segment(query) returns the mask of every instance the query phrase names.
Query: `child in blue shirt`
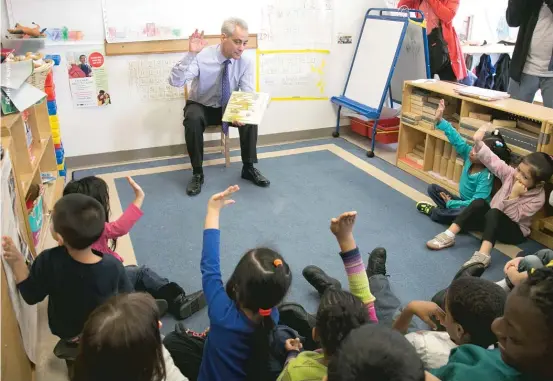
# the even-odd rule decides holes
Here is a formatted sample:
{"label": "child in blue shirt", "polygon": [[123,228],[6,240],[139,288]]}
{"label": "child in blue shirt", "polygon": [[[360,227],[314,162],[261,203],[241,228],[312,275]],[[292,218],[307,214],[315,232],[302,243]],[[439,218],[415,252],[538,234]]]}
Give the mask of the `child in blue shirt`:
{"label": "child in blue shirt", "polygon": [[[445,106],[442,99],[436,114],[437,128],[443,131],[459,156],[464,160],[464,164],[459,185],[460,198],[437,184],[429,184],[428,195],[436,205],[426,202],[419,202],[416,206],[420,212],[429,216],[433,221],[443,224],[451,224],[464,208],[471,204],[475,199],[484,199],[489,203],[494,182],[494,175],[482,164],[473,151],[473,147],[465,140],[449,122],[442,118]],[[497,134],[484,140],[485,144],[500,158],[508,164],[510,160],[510,151],[501,135]]]}
{"label": "child in blue shirt", "polygon": [[210,329],[205,345],[198,378],[199,381],[239,381],[248,380],[265,381],[270,379],[268,364],[269,356],[269,334],[279,320],[277,305],[281,303],[287,292],[291,283],[292,277],[289,267],[281,255],[268,248],[258,248],[248,251],[240,260],[225,287],[222,281],[220,266],[220,241],[219,218],[221,209],[235,202],[227,198],[240,189],[238,186],[231,186],[225,191],[212,196],[209,201],[206,215],[201,265],[203,289],[208,306],[208,313],[210,321]]}

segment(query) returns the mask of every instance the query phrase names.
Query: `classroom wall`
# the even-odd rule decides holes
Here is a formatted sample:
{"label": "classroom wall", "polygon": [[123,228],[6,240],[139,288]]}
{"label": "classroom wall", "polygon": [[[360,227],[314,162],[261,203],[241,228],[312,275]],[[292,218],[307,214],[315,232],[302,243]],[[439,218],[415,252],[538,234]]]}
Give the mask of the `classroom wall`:
{"label": "classroom wall", "polygon": [[1,36],[2,42],[5,38],[5,35],[7,31],[8,25],[8,20],[7,11],[6,0],[0,0],[1,1],[1,5],[0,22],[1,22],[0,27]]}
{"label": "classroom wall", "polygon": [[[183,100],[144,102],[135,99],[131,95],[132,90],[129,84],[128,65],[129,61],[146,58],[151,59],[168,58],[175,61],[179,59],[180,54],[160,55],[107,57],[106,63],[109,74],[109,90],[113,104],[103,108],[78,109],[73,107],[64,62],[54,69],[56,92],[63,144],[67,157],[172,145],[184,143],[184,133],[182,125],[182,116]],[[259,129],[261,135],[331,127],[335,125],[335,109],[329,101],[297,101],[293,102],[272,102]],[[345,2],[335,2],[335,10],[334,37],[339,33],[352,34],[355,40],[359,32],[363,16],[369,7],[384,7],[385,0],[349,0]],[[354,46],[333,44],[328,62],[327,81],[327,93],[330,97],[341,93],[350,64]],[[97,45],[79,46],[78,45],[46,47],[46,52],[64,55],[68,51],[78,51],[102,47]],[[96,14],[101,4],[100,0],[90,0],[89,12]],[[231,130],[231,137],[237,136],[237,130]],[[255,52],[249,51],[247,55],[252,59]],[[205,136],[208,140],[217,138]]]}

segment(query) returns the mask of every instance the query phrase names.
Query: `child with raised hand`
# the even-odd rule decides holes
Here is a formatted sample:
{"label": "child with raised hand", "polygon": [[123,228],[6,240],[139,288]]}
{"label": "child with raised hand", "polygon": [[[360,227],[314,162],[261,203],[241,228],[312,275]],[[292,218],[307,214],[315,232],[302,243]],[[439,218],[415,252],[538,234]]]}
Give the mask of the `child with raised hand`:
{"label": "child with raised hand", "polygon": [[79,350],[75,363],[72,381],[113,381],[117,380],[150,381],[188,381],[174,364],[170,354],[162,345],[160,331],[159,312],[154,300],[150,295],[143,293],[122,294],[111,298],[92,312],[85,324],[79,346]]}
{"label": "child with raised hand", "polygon": [[[127,234],[143,215],[141,208],[145,197],[143,190],[131,177],[127,177],[128,182],[135,194],[134,200],[117,220],[110,222],[110,201],[108,184],[102,179],[93,175],[69,182],[64,189],[64,195],[73,194],[82,194],[95,198],[102,206],[105,213],[104,229],[99,239],[91,247],[100,252],[112,255],[123,263],[123,258],[115,252],[118,238]],[[201,290],[188,295],[180,285],[160,276],[147,266],[139,266],[131,265],[124,268],[136,291],[148,292],[157,299],[162,315],[167,310],[178,319],[185,319],[205,306],[205,298]]]}
{"label": "child with raised hand", "polygon": [[462,266],[465,268],[478,263],[488,267],[491,261],[491,251],[497,239],[506,244],[521,244],[530,233],[531,220],[535,213],[541,209],[545,202],[544,183],[550,179],[553,173],[553,159],[545,153],[537,152],[526,155],[516,169],[508,165],[495,154],[482,142],[488,126],[483,126],[474,135],[475,144],[473,149],[480,161],[496,176],[501,180],[502,186],[492,199],[490,205],[483,199],[474,200],[455,220],[448,229],[427,242],[427,247],[434,250],[440,250],[454,245],[456,234],[462,231],[483,231],[481,248]]}
{"label": "child with raised hand", "polygon": [[219,223],[220,213],[223,208],[234,203],[229,197],[240,189],[235,185],[211,197],[207,206],[201,263],[202,283],[208,306],[210,329],[205,345],[198,381],[225,381],[240,380],[265,381],[270,379],[268,364],[269,356],[269,334],[278,322],[279,316],[277,307],[288,291],[292,280],[292,275],[288,265],[280,254],[268,248],[257,248],[250,250],[243,255],[225,286],[223,284],[220,266],[220,236]]}
{"label": "child with raised hand", "polygon": [[38,303],[48,296],[48,321],[51,332],[66,342],[73,343],[77,342],[84,326],[85,321],[94,309],[115,294],[134,291],[120,261],[110,255],[106,255],[91,248],[102,234],[105,219],[104,210],[101,204],[93,198],[80,194],[72,194],[63,197],[55,204],[52,214],[52,236],[60,246],[43,251],[34,261],[29,270],[22,255],[16,248],[10,237],[3,237],[3,255],[12,269],[17,287],[25,302],[31,305]]}
{"label": "child with raised hand", "polygon": [[548,381],[553,380],[553,321],[553,268],[542,268],[530,272],[525,280],[508,295],[504,315],[492,322],[492,330],[498,338],[498,349],[488,350],[478,346],[468,344],[460,346],[452,351],[447,365],[430,372],[443,381],[464,381],[487,380],[516,381]]}
{"label": "child with raised hand", "polygon": [[328,287],[322,294],[316,317],[316,325],[312,332],[313,340],[321,344],[321,349],[317,351],[309,351],[301,352],[302,347],[298,339],[287,340],[286,347],[288,354],[284,369],[278,380],[283,381],[304,381],[320,379],[326,374],[328,361],[335,353],[343,340],[350,331],[364,324],[377,321],[374,305],[375,298],[370,292],[368,280],[360,253],[353,235],[353,229],[357,215],[356,211],[342,213],[339,217],[331,219],[330,230],[335,236],[341,250],[340,256],[343,261],[349,279],[350,292],[334,287]]}
{"label": "child with raised hand", "polygon": [[[492,322],[503,315],[505,303],[507,296],[503,289],[491,281],[471,276],[455,279],[447,290],[445,301],[445,312],[435,302],[421,301],[412,301],[406,306],[393,324],[393,328],[404,334],[406,338],[414,347],[427,369],[439,368],[448,362],[450,351],[457,346],[465,344],[473,344],[486,349],[497,342],[495,335],[492,331],[491,326]],[[421,331],[406,333],[413,316],[417,316],[431,327],[432,331]],[[435,331],[436,325],[432,319],[439,320],[446,329],[446,333]]]}
{"label": "child with raised hand", "polygon": [[[433,221],[444,224],[451,224],[458,215],[474,200],[482,199],[489,203],[494,182],[494,177],[478,157],[471,146],[443,116],[445,105],[444,100],[441,100],[436,113],[436,127],[444,133],[459,156],[464,160],[464,164],[459,184],[460,198],[453,194],[444,188],[436,184],[428,185],[428,195],[436,205],[426,202],[419,202],[416,207],[420,212],[429,216]],[[483,140],[484,144],[502,160],[509,164],[510,161],[510,151],[500,134]]]}

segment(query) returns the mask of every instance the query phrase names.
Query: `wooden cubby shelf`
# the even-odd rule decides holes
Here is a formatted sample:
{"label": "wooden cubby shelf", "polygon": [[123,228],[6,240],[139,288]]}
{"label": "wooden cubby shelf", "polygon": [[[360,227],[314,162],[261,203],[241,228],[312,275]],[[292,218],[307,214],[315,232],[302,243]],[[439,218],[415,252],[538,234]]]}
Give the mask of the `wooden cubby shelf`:
{"label": "wooden cubby shelf", "polygon": [[[22,234],[26,235],[26,242],[35,258],[42,250],[49,230],[49,221],[51,212],[55,203],[62,196],[65,178],[58,174],[54,143],[52,137],[46,101],[45,100],[20,113],[2,116],[1,125],[2,145],[11,158],[16,181],[16,188],[25,226]],[[38,234],[38,240],[35,246],[27,211],[26,200],[33,187],[42,186],[43,217],[41,230]],[[41,174],[49,174],[55,180],[43,184]]]}
{"label": "wooden cubby shelf", "polygon": [[[398,167],[428,183],[437,183],[458,196],[458,181],[454,178],[459,176],[462,169],[462,159],[457,157],[443,132],[436,129],[429,119],[437,99],[445,99],[446,105],[445,118],[449,120],[462,136],[470,142],[473,134],[481,124],[490,122],[499,128],[514,156],[523,157],[532,152],[544,152],[553,156],[553,109],[511,99],[507,99],[491,102],[462,96],[454,91],[462,85],[446,82],[431,82],[405,81],[402,102],[402,113],[396,161]],[[553,248],[553,209],[548,204],[535,216],[532,228],[532,238],[545,245]],[[552,185],[548,184],[546,190],[550,193]],[[424,155],[420,155],[420,150],[424,145]]]}

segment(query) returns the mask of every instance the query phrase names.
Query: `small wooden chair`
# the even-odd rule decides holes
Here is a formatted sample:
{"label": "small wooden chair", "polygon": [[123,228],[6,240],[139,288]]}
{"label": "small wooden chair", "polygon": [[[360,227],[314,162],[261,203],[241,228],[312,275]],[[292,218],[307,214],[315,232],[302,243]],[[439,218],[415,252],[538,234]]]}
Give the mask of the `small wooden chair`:
{"label": "small wooden chair", "polygon": [[[230,141],[229,136],[224,134],[223,130],[221,125],[212,125],[206,127],[204,133],[220,133],[220,145],[218,146],[206,148],[204,146],[204,152],[216,152],[220,151],[223,156],[224,154],[225,162],[225,167],[230,167]],[[188,99],[188,86],[185,85],[184,89],[184,93],[185,101],[189,100]]]}

